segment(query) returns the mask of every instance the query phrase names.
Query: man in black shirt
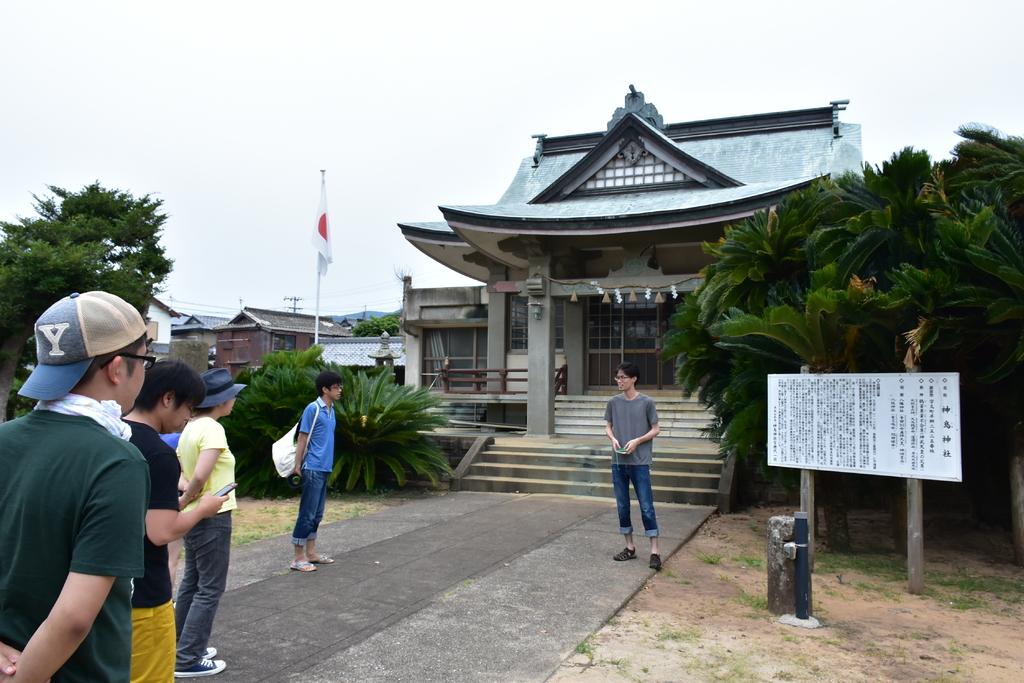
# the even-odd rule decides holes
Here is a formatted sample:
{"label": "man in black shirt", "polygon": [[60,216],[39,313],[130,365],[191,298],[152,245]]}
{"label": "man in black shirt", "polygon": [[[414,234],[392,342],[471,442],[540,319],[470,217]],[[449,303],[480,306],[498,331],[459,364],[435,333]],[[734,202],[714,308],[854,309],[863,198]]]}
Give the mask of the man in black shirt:
{"label": "man in black shirt", "polygon": [[131,441],[145,457],[150,470],[151,492],[145,524],[144,555],[145,577],[135,582],[132,598],[132,642],[131,683],[170,683],[174,676],[175,652],[175,627],[171,583],[168,565],[167,543],[181,537],[202,519],[215,515],[227,498],[207,494],[190,512],[179,512],[178,486],[180,467],[175,451],[159,438],[159,433],[180,432],[194,407],[205,398],[205,387],[198,373],[180,361],[157,362],[146,374],[144,383],[132,411],[125,419],[132,429]]}

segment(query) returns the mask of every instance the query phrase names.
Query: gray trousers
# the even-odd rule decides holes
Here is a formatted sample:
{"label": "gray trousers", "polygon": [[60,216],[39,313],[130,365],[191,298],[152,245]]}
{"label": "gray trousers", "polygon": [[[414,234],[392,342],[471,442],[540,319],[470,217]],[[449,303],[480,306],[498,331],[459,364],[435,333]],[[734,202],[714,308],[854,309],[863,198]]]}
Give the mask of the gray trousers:
{"label": "gray trousers", "polygon": [[221,596],[225,590],[229,563],[232,525],[231,511],[201,521],[184,537],[185,557],[185,566],[183,578],[178,590],[175,613],[177,643],[176,670],[181,670],[195,665],[204,656]]}

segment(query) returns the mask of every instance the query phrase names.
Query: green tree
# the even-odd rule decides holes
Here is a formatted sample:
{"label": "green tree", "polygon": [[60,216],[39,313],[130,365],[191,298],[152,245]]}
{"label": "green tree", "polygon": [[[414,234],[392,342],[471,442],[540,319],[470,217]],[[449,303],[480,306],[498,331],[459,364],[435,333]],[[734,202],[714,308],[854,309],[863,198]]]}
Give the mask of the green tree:
{"label": "green tree", "polygon": [[958,131],[965,139],[955,147],[953,160],[946,166],[949,191],[957,200],[956,210],[944,214],[940,236],[952,262],[961,270],[968,285],[955,302],[972,309],[974,317],[958,316],[963,335],[977,351],[972,359],[981,382],[989,385],[979,393],[989,411],[990,420],[1008,435],[1009,451],[1006,465],[1010,482],[1010,515],[1016,562],[1024,566],[1024,418],[1024,298],[1024,138],[1003,135],[994,130],[965,126]]}
{"label": "green tree", "polygon": [[119,295],[144,312],[158,286],[170,272],[173,263],[165,255],[159,239],[166,216],[160,212],[162,201],[146,195],[136,198],[127,192],[105,188],[96,182],[75,193],[52,185],[49,197],[34,196],[36,216],[19,218],[13,222],[0,221],[0,419],[6,416],[8,399],[16,373],[25,361],[23,351],[27,339],[31,338],[33,321],[53,302],[75,291],[103,290]]}
{"label": "green tree", "polygon": [[[880,166],[820,186],[826,197],[804,227],[787,235],[781,228],[801,224],[788,218],[796,203],[809,200],[806,191],[789,196],[779,207],[777,217],[767,211],[727,230],[724,240],[705,249],[717,259],[705,271],[705,284],[676,311],[667,348],[684,360],[679,376],[685,390],[699,390],[717,416],[713,432],[723,450],[747,444],[751,454],[763,453],[765,401],[764,374],[806,365],[814,372],[892,372],[904,367],[960,372],[964,411],[964,465],[978,510],[985,508],[1004,479],[1009,459],[1011,512],[1018,562],[1024,559],[1024,354],[1024,140],[981,129],[961,129],[964,138],[951,161],[933,164],[925,153],[905,148]],[[829,474],[823,494],[830,544],[841,548],[846,540],[833,536],[833,526],[844,529],[842,499],[850,485]]]}
{"label": "green tree", "polygon": [[393,336],[399,333],[400,325],[398,315],[386,315],[376,318],[369,318],[361,321],[354,326],[352,332],[353,336],[360,337],[373,337],[380,336],[384,331]]}

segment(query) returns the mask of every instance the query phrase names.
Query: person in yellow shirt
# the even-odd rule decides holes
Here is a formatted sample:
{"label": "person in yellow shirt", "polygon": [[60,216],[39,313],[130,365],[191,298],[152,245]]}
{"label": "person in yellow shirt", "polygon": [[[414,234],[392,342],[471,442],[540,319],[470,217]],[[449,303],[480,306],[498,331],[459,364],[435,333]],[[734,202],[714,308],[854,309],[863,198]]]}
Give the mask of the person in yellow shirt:
{"label": "person in yellow shirt", "polygon": [[[233,490],[216,515],[200,522],[185,536],[185,566],[175,608],[177,643],[175,677],[185,678],[214,675],[227,668],[224,660],[212,660],[208,654],[208,641],[220,599],[225,589],[230,555],[231,529],[231,511],[238,507]],[[216,367],[201,374],[206,388],[206,397],[197,407],[195,415],[182,432],[177,450],[183,473],[189,483],[180,501],[185,512],[195,508],[198,500],[204,493],[216,492],[235,482],[235,459],[229,448],[225,432],[218,421],[231,413],[237,395],[246,385],[234,383],[229,370]]]}

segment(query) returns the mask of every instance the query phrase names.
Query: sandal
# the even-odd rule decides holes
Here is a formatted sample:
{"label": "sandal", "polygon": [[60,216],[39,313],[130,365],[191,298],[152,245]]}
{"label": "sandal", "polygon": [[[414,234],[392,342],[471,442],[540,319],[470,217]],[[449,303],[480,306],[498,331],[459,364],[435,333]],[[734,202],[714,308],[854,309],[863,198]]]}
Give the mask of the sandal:
{"label": "sandal", "polygon": [[317,571],[317,567],[313,563],[306,561],[292,562],[289,569],[300,572],[305,573]]}
{"label": "sandal", "polygon": [[635,548],[631,549],[625,548],[617,554],[612,557],[616,561],[624,561],[634,559],[636,559],[636,552]]}
{"label": "sandal", "polygon": [[334,559],[328,556],[324,555],[320,555],[315,559],[310,559],[309,562],[315,565],[323,564],[324,565],[332,564],[336,561]]}

